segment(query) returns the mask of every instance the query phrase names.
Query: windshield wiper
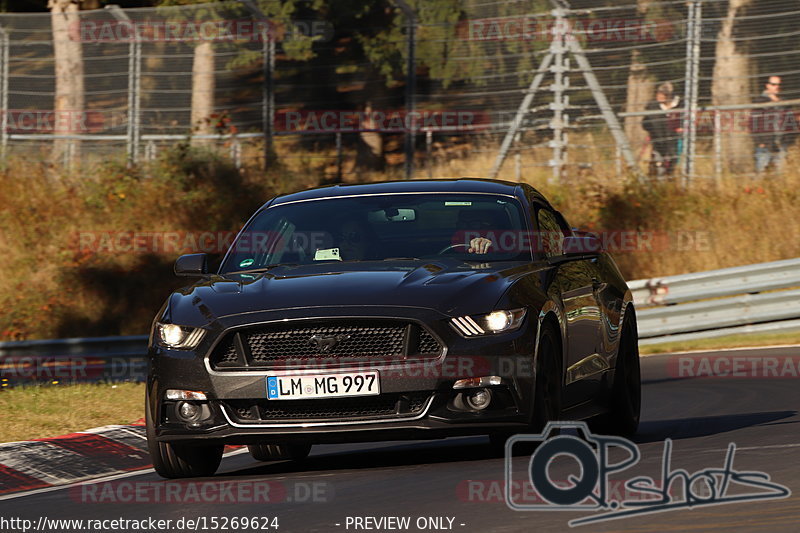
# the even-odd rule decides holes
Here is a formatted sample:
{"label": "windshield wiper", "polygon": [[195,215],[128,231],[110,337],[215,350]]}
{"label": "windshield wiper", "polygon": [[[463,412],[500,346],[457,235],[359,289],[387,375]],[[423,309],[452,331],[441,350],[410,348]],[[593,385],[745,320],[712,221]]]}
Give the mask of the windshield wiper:
{"label": "windshield wiper", "polygon": [[262,273],[270,270],[277,267],[284,266],[297,266],[297,263],[279,263],[253,269],[242,270],[236,271],[224,272],[223,275],[240,274],[245,274]]}
{"label": "windshield wiper", "polygon": [[383,261],[418,261],[422,259],[415,257],[388,257],[390,258],[385,258],[381,260]]}

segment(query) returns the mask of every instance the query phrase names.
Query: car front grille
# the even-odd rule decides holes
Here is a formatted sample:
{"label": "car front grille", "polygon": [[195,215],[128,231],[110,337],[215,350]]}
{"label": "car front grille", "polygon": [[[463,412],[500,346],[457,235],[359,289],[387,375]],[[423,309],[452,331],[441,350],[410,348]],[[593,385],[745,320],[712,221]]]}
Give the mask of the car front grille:
{"label": "car front grille", "polygon": [[222,402],[225,409],[235,422],[240,424],[271,423],[354,421],[364,420],[411,417],[422,413],[431,395],[431,392],[414,392],[410,393],[395,393],[364,397],[299,400],[228,400]]}
{"label": "car front grille", "polygon": [[322,368],[327,364],[367,362],[389,362],[419,359],[435,359],[443,353],[443,346],[432,334],[418,324],[394,320],[352,319],[326,320],[268,324],[241,329],[227,334],[217,345],[210,356],[211,366],[217,370],[238,370],[299,367],[315,364]]}

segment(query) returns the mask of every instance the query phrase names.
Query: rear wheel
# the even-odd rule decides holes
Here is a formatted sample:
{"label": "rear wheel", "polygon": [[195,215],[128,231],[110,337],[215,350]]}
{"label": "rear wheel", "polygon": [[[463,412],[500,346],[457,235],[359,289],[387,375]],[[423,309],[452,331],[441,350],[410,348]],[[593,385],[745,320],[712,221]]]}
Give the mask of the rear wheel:
{"label": "rear wheel", "polygon": [[258,444],[256,445],[248,445],[248,451],[254,459],[261,461],[267,461],[290,460],[298,461],[304,459],[309,455],[312,445],[310,444],[283,444],[279,445],[273,444]]}
{"label": "rear wheel", "polygon": [[150,412],[150,400],[146,397],[145,413],[146,417],[146,431],[148,448],[155,471],[164,478],[202,477],[214,475],[221,461],[224,445],[193,445],[182,443],[160,442],[155,439],[155,424],[154,417]]}
{"label": "rear wheel", "polygon": [[597,433],[617,435],[627,437],[633,436],[637,431],[640,419],[641,397],[641,387],[640,364],[638,346],[638,335],[635,316],[632,312],[627,312],[624,321],[617,358],[614,379],[609,400],[609,412],[592,421],[592,430]]}

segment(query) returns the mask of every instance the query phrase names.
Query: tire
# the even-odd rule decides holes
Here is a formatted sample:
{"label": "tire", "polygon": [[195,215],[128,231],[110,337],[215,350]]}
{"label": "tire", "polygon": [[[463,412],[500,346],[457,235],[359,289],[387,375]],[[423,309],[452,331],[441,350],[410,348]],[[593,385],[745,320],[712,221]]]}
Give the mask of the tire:
{"label": "tire", "polygon": [[592,431],[596,433],[632,437],[638,429],[640,419],[641,401],[641,385],[640,364],[638,346],[638,335],[635,316],[632,311],[627,311],[625,317],[618,352],[613,384],[610,393],[608,414],[598,417],[592,421]]}
{"label": "tire", "polygon": [[[562,384],[560,366],[560,338],[550,324],[543,324],[539,340],[537,368],[531,421],[528,429],[528,433],[541,433],[548,421],[558,421],[561,415],[562,395]],[[506,441],[515,432],[497,432],[490,435],[490,443],[495,455],[504,455]],[[523,452],[528,453],[527,449]]]}
{"label": "tire", "polygon": [[541,433],[548,422],[559,420],[561,415],[562,401],[562,384],[560,363],[560,337],[550,324],[544,324],[540,333],[533,412],[531,427],[532,432]]}
{"label": "tire", "polygon": [[195,477],[204,477],[214,475],[221,461],[224,445],[193,445],[181,443],[163,442],[157,441],[155,437],[155,427],[153,416],[150,412],[150,400],[146,397],[145,413],[146,417],[146,431],[148,448],[155,471],[161,476],[169,479]]}
{"label": "tire", "polygon": [[309,454],[312,446],[311,444],[283,444],[279,445],[273,444],[258,444],[256,445],[248,445],[248,450],[252,457],[259,461],[271,461],[288,460],[299,461],[306,458]]}

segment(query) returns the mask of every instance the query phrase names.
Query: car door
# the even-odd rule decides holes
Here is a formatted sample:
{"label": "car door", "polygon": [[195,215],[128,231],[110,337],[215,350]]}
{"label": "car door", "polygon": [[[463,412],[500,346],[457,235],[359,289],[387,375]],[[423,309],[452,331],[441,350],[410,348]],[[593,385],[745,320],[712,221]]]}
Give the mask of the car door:
{"label": "car door", "polygon": [[561,300],[566,324],[565,353],[565,386],[564,406],[569,407],[591,399],[598,392],[603,372],[607,367],[606,359],[600,356],[601,313],[597,297],[599,287],[597,257],[585,256],[569,258],[562,255],[561,242],[564,236],[570,235],[571,231],[558,214],[547,206],[536,205],[536,219],[540,234],[541,251],[546,258],[558,258],[554,263],[555,274],[552,286]]}

